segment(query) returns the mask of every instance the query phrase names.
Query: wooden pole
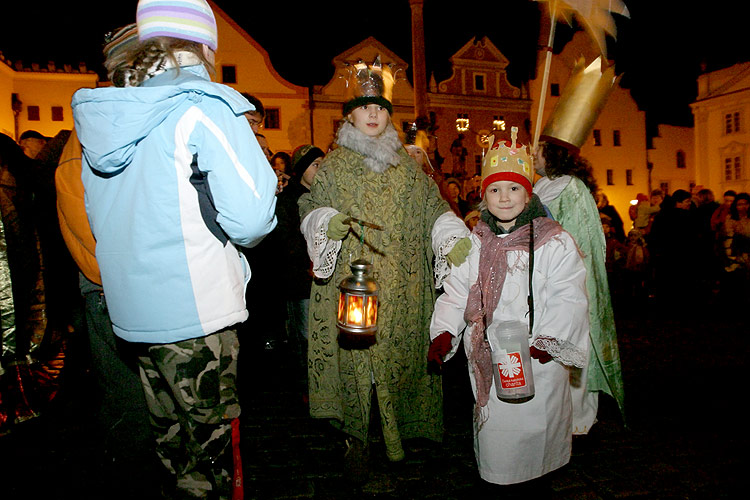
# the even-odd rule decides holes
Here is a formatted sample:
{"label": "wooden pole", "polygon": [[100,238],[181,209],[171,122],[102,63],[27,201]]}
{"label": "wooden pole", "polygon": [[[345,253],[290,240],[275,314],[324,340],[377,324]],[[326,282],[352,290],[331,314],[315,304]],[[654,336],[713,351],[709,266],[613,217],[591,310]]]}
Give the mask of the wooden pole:
{"label": "wooden pole", "polygon": [[536,149],[541,131],[543,115],[546,98],[551,62],[554,41],[556,21],[555,17],[557,4],[556,0],[550,0],[550,32],[546,49],[545,65],[540,93],[539,105],[535,125],[535,130],[532,151]]}

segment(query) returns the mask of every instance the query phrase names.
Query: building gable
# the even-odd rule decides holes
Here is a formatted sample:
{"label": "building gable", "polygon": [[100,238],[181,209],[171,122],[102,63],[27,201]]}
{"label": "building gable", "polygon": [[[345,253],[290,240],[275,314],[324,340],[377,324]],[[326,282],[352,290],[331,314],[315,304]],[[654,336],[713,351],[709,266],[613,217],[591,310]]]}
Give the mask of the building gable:
{"label": "building gable", "polygon": [[[213,1],[209,1],[214,12],[217,23],[219,41],[216,56],[217,82],[224,83],[240,91],[246,91],[262,99],[263,97],[296,95],[304,98],[307,94],[307,89],[293,84],[282,77],[272,65],[268,52]],[[228,65],[235,67],[236,82],[228,82],[222,81],[222,67]]]}
{"label": "building gable", "polygon": [[702,75],[698,78],[698,92],[697,101],[719,96],[747,90],[750,89],[750,62],[739,64],[720,70]]}
{"label": "building gable", "polygon": [[453,70],[452,77],[437,84],[436,93],[459,95],[471,95],[502,98],[520,98],[521,90],[508,83],[506,69],[509,64],[508,60],[486,36],[478,40],[474,37],[450,58]]}

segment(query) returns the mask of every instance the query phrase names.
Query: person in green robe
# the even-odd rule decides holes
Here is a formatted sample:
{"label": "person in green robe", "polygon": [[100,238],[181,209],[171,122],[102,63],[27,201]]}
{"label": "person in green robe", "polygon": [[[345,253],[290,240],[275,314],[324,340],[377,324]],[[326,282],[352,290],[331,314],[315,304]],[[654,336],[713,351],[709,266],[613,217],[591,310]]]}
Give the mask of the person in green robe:
{"label": "person in green robe", "polygon": [[[393,80],[389,67],[381,65],[378,58],[373,65],[359,64],[353,67],[348,88],[350,92],[336,140],[337,147],[324,158],[309,192],[299,198],[301,228],[306,240],[315,278],[311,291],[309,317],[308,360],[310,413],[313,418],[329,419],[347,434],[350,450],[366,450],[373,407],[377,409],[387,456],[393,462],[405,457],[402,439],[427,438],[439,442],[443,436],[441,379],[428,369],[429,325],[436,297],[436,288],[449,273],[451,263],[456,264],[466,258],[470,245],[467,227],[450,209],[436,185],[406,152],[391,121],[392,106],[390,99]],[[338,286],[351,272],[349,264],[360,257],[372,263],[373,275],[380,287],[376,342],[369,347],[358,349],[340,348],[336,323],[339,291]],[[381,227],[376,229],[352,222],[351,217]]]}
{"label": "person in green robe", "polygon": [[534,184],[534,190],[551,214],[574,238],[584,256],[584,263],[587,271],[586,284],[589,300],[589,318],[591,346],[589,363],[581,375],[581,380],[571,380],[571,393],[573,401],[573,435],[586,435],[596,421],[600,391],[608,394],[615,399],[624,419],[624,394],[617,336],[605,263],[606,257],[606,242],[596,202],[592,193],[597,190],[588,161],[561,145],[540,141],[535,159],[535,168],[542,177]]}
{"label": "person in green robe", "polygon": [[586,285],[589,302],[589,319],[591,348],[588,366],[582,370],[580,379],[571,379],[571,393],[573,408],[573,435],[586,435],[596,421],[599,405],[599,395],[602,391],[614,398],[625,423],[624,393],[617,337],[606,269],[606,241],[594,195],[597,189],[590,164],[580,153],[611,93],[616,80],[614,67],[600,57],[586,65],[584,58],[577,61],[563,90],[547,120],[534,148],[534,168],[541,177],[534,185],[533,189],[554,219],[572,235],[584,256],[586,271]]}

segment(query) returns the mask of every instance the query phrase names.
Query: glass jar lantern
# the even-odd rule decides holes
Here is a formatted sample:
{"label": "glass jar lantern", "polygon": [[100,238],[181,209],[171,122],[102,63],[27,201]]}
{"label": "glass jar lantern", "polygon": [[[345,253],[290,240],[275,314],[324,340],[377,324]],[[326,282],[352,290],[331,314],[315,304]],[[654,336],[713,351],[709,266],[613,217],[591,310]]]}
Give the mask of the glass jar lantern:
{"label": "glass jar lantern", "polygon": [[368,275],[372,269],[372,265],[364,259],[357,259],[349,265],[353,274],[342,280],[339,286],[340,293],[338,306],[337,325],[339,332],[339,344],[342,348],[351,349],[364,349],[376,343],[378,301],[378,286],[375,280]]}

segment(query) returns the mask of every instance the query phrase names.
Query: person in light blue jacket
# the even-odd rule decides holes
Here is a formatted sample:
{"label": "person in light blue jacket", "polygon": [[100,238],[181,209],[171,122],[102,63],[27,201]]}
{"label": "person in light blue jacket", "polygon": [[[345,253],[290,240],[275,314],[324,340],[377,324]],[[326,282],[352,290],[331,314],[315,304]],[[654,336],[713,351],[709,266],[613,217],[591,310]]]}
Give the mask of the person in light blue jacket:
{"label": "person in light blue jacket", "polygon": [[236,391],[237,325],[249,318],[243,295],[251,273],[247,261],[237,246],[252,247],[275,227],[275,176],[243,114],[254,107],[234,89],[210,81],[217,41],[216,21],[206,0],[181,0],[166,3],[153,0],[140,0],[137,10],[139,42],[129,55],[133,63],[123,76],[126,88],[79,89],[72,102],[75,125],[82,147],[86,209],[97,244],[96,254],[114,333],[127,341],[142,344],[139,366],[157,443],[155,448],[180,495],[229,498],[239,472],[237,446],[233,458],[232,431],[240,412]]}

